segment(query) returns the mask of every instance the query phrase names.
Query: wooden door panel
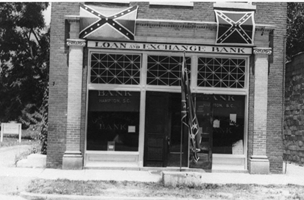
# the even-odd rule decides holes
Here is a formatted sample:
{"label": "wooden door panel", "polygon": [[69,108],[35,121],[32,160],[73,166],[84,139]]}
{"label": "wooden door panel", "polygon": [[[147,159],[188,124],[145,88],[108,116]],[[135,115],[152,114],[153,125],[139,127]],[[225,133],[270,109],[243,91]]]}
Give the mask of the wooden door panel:
{"label": "wooden door panel", "polygon": [[166,140],[168,132],[167,130],[168,122],[168,96],[166,93],[154,92],[147,92],[146,103],[146,111],[145,134],[145,143],[144,162],[144,166],[157,166],[162,167],[166,165],[167,159],[167,140]]}

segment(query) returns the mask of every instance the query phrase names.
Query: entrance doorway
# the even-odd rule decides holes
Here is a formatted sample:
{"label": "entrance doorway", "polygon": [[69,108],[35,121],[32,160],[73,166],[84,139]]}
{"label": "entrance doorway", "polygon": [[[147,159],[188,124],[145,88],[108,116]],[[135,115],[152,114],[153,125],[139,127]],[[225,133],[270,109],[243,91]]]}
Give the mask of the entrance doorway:
{"label": "entrance doorway", "polygon": [[[181,139],[181,93],[155,92],[147,92],[146,101],[146,111],[145,134],[145,145],[144,162],[144,166],[165,167],[169,166],[176,167],[180,166],[181,158],[182,160],[182,166],[188,166],[188,138],[187,134],[183,134]],[[181,150],[181,142],[182,144],[182,153]]]}

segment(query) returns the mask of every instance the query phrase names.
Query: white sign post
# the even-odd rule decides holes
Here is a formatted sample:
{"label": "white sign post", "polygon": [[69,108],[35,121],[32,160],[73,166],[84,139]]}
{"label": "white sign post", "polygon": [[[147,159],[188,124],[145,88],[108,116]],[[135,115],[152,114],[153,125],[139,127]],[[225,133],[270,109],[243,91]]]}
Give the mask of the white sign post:
{"label": "white sign post", "polygon": [[21,143],[21,123],[1,123],[1,142],[3,142],[3,135],[6,134],[15,134],[13,135],[18,134],[19,136],[19,143]]}

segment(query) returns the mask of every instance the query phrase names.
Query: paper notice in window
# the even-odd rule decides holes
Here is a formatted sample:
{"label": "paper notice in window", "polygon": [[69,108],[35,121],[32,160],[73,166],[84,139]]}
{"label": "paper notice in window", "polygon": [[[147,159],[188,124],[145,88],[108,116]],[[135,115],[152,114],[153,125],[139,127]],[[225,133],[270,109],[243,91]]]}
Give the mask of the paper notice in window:
{"label": "paper notice in window", "polygon": [[236,123],[237,114],[230,114],[230,125],[235,125]]}
{"label": "paper notice in window", "polygon": [[199,131],[198,129],[199,133],[201,133],[203,132],[203,128],[201,127],[199,127]]}
{"label": "paper notice in window", "polygon": [[134,126],[128,126],[128,133],[135,133],[136,131],[136,127]]}
{"label": "paper notice in window", "polygon": [[220,120],[216,119],[213,121],[213,128],[220,128]]}

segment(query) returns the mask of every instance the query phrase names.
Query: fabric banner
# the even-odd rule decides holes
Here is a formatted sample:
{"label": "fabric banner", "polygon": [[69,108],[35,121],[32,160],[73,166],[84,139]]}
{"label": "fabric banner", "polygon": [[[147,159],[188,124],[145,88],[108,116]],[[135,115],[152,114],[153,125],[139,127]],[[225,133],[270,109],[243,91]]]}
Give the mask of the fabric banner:
{"label": "fabric banner", "polygon": [[182,69],[181,84],[181,94],[182,108],[181,113],[182,118],[181,119],[183,128],[181,129],[185,132],[189,134],[190,140],[190,151],[191,159],[196,162],[199,160],[198,154],[196,153],[200,151],[200,149],[197,140],[199,136],[198,134],[199,130],[199,126],[195,111],[194,103],[193,100],[190,87],[190,82],[188,76],[188,69],[185,67],[186,63],[185,58],[185,54],[183,57]]}
{"label": "fabric banner", "polygon": [[218,10],[214,10],[216,17],[217,26],[216,43],[219,44],[242,44],[253,45],[254,43],[255,22],[254,19],[254,11],[234,11]]}
{"label": "fabric banner", "polygon": [[117,8],[102,7],[94,5],[90,5],[80,4],[80,31],[79,38],[97,39],[101,39],[105,38],[109,39],[134,40],[135,32],[135,22],[137,15],[138,6],[129,7],[129,8]]}

